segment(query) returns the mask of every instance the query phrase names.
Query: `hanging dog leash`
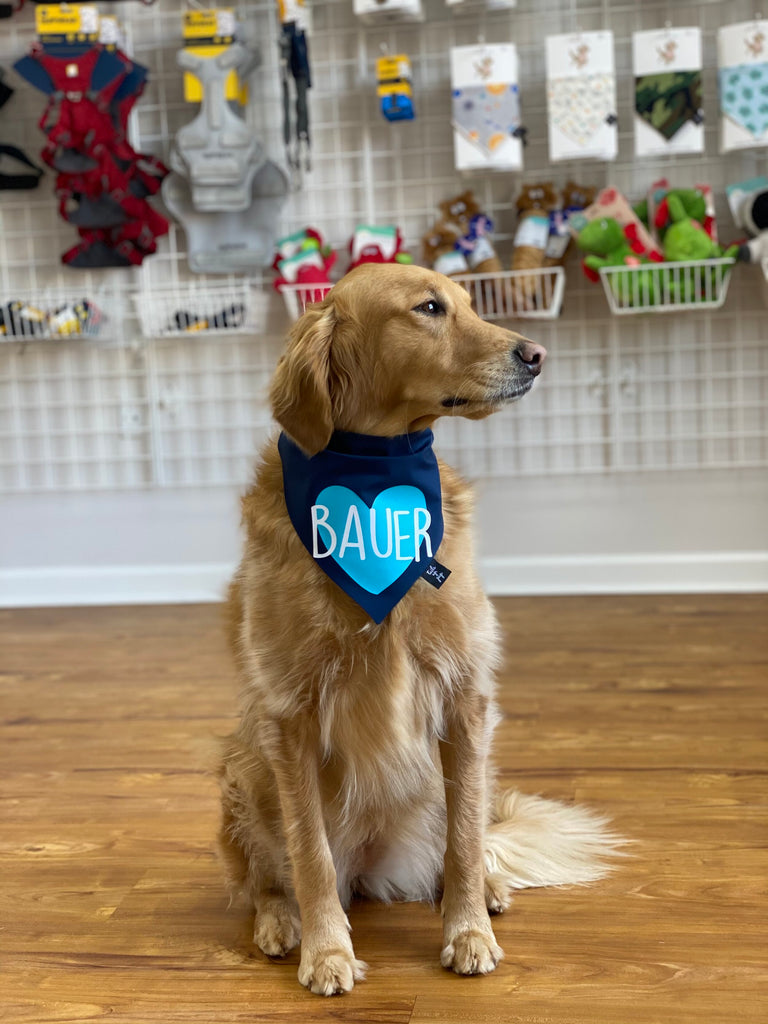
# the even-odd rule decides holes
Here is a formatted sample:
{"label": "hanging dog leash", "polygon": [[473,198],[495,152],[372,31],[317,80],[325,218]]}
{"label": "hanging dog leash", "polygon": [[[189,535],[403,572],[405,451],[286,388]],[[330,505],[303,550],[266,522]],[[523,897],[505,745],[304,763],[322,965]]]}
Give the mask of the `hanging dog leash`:
{"label": "hanging dog leash", "polygon": [[[308,24],[308,13],[302,0],[278,0],[278,7],[281,24],[280,49],[280,62],[283,104],[283,135],[286,153],[286,161],[294,179],[294,187],[300,187],[302,172],[311,170],[308,99],[307,94],[311,86],[311,78],[306,31]],[[291,95],[291,80],[295,91],[295,106],[292,112]]]}

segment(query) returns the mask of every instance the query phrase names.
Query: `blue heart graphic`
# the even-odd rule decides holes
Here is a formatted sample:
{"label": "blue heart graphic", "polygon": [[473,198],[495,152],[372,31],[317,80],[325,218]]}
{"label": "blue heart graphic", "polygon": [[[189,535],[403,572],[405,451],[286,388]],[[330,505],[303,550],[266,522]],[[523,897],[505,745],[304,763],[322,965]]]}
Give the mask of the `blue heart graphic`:
{"label": "blue heart graphic", "polygon": [[[317,497],[315,504],[328,508],[327,525],[334,531],[336,542],[330,556],[352,580],[369,593],[379,595],[401,577],[414,560],[414,514],[416,509],[426,509],[427,503],[422,491],[412,485],[400,485],[389,488],[379,493],[370,507],[353,491],[344,486],[334,485],[325,488]],[[356,546],[346,546],[342,556],[340,553],[351,508],[356,509],[359,520],[353,518],[347,540],[355,545],[362,541],[364,553]],[[330,545],[330,535],[321,524],[318,528],[318,537],[326,551]],[[398,560],[394,512],[406,513],[399,517],[401,541]],[[377,551],[387,557],[379,557],[373,547],[371,535],[371,510],[375,515],[375,538]],[[420,528],[426,525],[426,516],[420,514],[418,521]]]}

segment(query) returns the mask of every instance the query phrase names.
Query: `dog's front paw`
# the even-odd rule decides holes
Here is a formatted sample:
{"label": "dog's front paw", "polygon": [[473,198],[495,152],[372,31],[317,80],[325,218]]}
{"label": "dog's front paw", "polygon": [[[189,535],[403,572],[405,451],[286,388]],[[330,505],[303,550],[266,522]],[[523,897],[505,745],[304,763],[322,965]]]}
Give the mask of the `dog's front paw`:
{"label": "dog's front paw", "polygon": [[356,959],[351,951],[339,947],[319,951],[303,950],[298,974],[299,982],[316,994],[328,996],[348,992],[354,987],[354,983],[364,979],[367,966],[364,962]]}
{"label": "dog's front paw", "polygon": [[261,951],[270,957],[283,957],[299,943],[301,936],[301,925],[298,913],[287,902],[279,904],[276,903],[258,913],[255,924],[254,935],[254,941]]}
{"label": "dog's front paw", "polygon": [[487,974],[493,971],[503,957],[503,952],[496,942],[492,932],[482,931],[474,929],[468,929],[458,933],[446,944],[441,954],[441,966],[463,975]]}

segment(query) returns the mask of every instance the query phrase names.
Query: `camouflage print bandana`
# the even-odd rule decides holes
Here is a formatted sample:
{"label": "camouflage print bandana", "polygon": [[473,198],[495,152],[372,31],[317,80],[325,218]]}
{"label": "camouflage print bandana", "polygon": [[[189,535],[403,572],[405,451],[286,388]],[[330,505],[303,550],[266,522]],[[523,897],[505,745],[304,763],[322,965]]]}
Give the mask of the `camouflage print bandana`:
{"label": "camouflage print bandana", "polygon": [[639,76],[635,80],[635,108],[637,113],[652,127],[669,141],[690,121],[697,125],[703,123],[701,70],[669,72]]}

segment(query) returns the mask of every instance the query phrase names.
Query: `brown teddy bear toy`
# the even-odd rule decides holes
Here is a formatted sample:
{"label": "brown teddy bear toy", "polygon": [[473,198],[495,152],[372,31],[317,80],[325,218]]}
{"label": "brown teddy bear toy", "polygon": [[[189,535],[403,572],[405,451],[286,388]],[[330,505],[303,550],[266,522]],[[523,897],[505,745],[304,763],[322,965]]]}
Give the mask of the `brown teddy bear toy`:
{"label": "brown teddy bear toy", "polygon": [[456,247],[461,236],[457,225],[440,221],[431,228],[422,238],[422,244],[425,264],[433,269],[450,277],[469,273],[470,269],[466,257],[462,251]]}
{"label": "brown teddy bear toy", "polygon": [[482,211],[470,189],[463,193],[445,201],[439,206],[444,218],[442,223],[448,226],[455,225],[458,233],[458,249],[464,254],[470,272],[478,275],[494,273],[502,270],[502,265],[491,242],[492,222]]}
{"label": "brown teddy bear toy", "polygon": [[560,207],[550,217],[550,233],[544,260],[542,266],[547,267],[563,265],[572,240],[568,227],[568,219],[570,214],[578,210],[582,210],[593,203],[597,192],[597,188],[590,186],[581,186],[569,180],[563,188]]}
{"label": "brown teddy bear toy", "polygon": [[439,208],[442,214],[442,222],[448,225],[455,225],[458,234],[463,236],[468,233],[471,219],[480,213],[480,207],[471,190],[467,190],[461,194],[446,200],[439,204]]}
{"label": "brown teddy bear toy", "polygon": [[[558,207],[558,196],[552,182],[525,185],[517,199],[518,225],[515,236],[512,263],[512,270],[519,271],[537,269],[543,267],[549,236],[550,219],[549,214]],[[516,281],[515,293],[518,309],[533,308],[539,282],[538,275],[522,276]]]}

